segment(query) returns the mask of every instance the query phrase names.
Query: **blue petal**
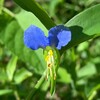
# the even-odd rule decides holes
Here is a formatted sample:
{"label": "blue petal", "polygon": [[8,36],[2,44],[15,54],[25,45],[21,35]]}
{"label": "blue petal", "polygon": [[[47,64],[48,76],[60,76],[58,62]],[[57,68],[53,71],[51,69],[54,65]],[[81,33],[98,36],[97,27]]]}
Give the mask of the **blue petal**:
{"label": "blue petal", "polygon": [[32,49],[35,50],[39,48],[46,48],[44,47],[48,46],[48,38],[46,37],[45,36],[43,31],[39,28],[33,25],[31,25],[24,33],[24,42],[27,47]]}
{"label": "blue petal", "polygon": [[70,42],[71,38],[71,31],[66,27],[62,25],[57,25],[59,26],[56,26],[50,29],[49,32],[49,36],[48,37],[50,46],[54,46],[58,49],[60,50],[62,46],[65,46]]}

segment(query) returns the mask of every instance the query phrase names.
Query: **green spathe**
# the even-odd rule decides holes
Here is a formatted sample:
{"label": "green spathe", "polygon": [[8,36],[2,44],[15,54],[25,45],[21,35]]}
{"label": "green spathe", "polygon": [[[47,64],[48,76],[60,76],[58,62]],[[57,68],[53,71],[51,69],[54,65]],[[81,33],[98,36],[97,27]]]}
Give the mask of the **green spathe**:
{"label": "green spathe", "polygon": [[56,48],[52,48],[49,46],[48,45],[44,51],[44,58],[47,64],[47,79],[51,78],[50,79],[50,85],[51,83],[50,91],[51,95],[55,92],[56,80],[57,76],[57,72],[59,65],[59,58],[60,60],[59,52]]}

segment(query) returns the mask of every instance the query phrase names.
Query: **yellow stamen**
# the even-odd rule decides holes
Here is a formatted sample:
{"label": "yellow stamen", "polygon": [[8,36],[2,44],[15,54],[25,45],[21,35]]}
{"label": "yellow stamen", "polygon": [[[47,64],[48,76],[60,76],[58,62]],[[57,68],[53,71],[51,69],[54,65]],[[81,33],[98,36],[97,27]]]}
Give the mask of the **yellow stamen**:
{"label": "yellow stamen", "polygon": [[51,56],[53,56],[53,51],[51,50],[49,50],[48,54]]}
{"label": "yellow stamen", "polygon": [[50,60],[51,58],[52,56],[53,58],[53,52],[54,51],[50,50],[49,49],[48,54],[45,58],[45,60],[46,62]]}
{"label": "yellow stamen", "polygon": [[45,59],[46,63],[49,59],[49,56],[46,56]]}

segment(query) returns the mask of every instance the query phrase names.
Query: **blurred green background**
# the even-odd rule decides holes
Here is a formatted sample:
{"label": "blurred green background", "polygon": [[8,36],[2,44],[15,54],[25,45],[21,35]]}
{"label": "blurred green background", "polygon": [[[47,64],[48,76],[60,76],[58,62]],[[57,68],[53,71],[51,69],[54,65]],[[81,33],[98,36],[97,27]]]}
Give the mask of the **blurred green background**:
{"label": "blurred green background", "polygon": [[[68,50],[61,56],[61,60],[60,67],[58,71],[58,75],[57,82],[56,91],[53,97],[50,96],[49,89],[49,85],[47,81],[45,81],[41,87],[34,96],[32,100],[100,100],[100,37],[98,37],[82,43]],[[28,94],[34,87],[37,81],[38,81],[46,67],[44,61],[42,53],[41,55],[42,50],[34,51],[34,53],[30,50],[31,51],[26,53],[24,57],[28,57],[23,59],[23,55],[21,58],[21,51],[22,48],[16,49],[12,44],[12,47],[8,48],[10,46],[6,42],[2,43],[3,37],[2,39],[3,35],[0,35],[0,100],[25,100],[25,99]],[[36,0],[47,12],[48,14],[51,18],[56,24],[64,24],[74,16],[79,13],[88,8],[92,6],[100,3],[100,0]],[[3,4],[2,2],[4,0],[0,0],[2,3],[6,9],[3,10],[8,12],[8,8],[9,9],[12,16],[16,16],[16,19],[21,22],[19,22],[22,29],[26,29],[27,25],[31,24],[32,19],[31,14],[22,10],[19,6],[14,3],[13,0],[5,0]],[[1,13],[0,18],[0,34],[4,32],[3,29],[5,24],[1,24],[8,22],[6,21],[13,20],[6,14],[2,15]],[[21,40],[19,39],[24,37],[21,36],[20,38],[16,36],[16,37],[13,41],[16,43]],[[18,50],[14,52],[17,52],[20,56],[20,57],[18,57],[11,51],[15,51],[13,50]],[[29,52],[33,53],[33,58],[31,58],[28,55]],[[32,64],[29,64],[26,60],[26,59],[31,60]],[[36,58],[41,57],[39,61]],[[10,36],[10,32],[9,31],[9,36],[13,38],[13,36]],[[26,19],[23,19],[24,16]],[[17,28],[14,29],[17,31]],[[31,19],[27,19],[28,17]],[[33,66],[34,64],[35,62],[35,66]],[[24,21],[27,20],[27,22]],[[4,16],[6,17],[1,17]],[[25,24],[24,26],[22,25]]]}

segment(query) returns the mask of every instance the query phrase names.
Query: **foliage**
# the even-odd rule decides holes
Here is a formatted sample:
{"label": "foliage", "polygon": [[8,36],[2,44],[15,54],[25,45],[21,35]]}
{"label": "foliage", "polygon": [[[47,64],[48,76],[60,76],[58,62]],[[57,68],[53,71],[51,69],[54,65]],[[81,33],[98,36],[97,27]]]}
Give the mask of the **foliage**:
{"label": "foliage", "polygon": [[[49,1],[41,0],[37,0],[37,2],[34,0],[14,0],[13,3],[10,1],[11,6],[7,8],[7,1],[0,0],[0,99],[7,100],[18,100],[25,99],[30,100],[29,98],[42,100],[46,99],[50,99],[59,100],[57,99],[66,100],[95,100],[100,99],[100,67],[99,69],[100,63],[100,26],[100,13],[99,11],[100,7],[99,0],[67,0],[69,1],[63,0],[47,0]],[[26,29],[32,24],[37,26],[43,30],[46,36],[49,29],[57,24],[62,24],[62,23],[70,29],[72,33],[72,38],[69,44],[59,51],[61,55],[60,60],[60,64],[58,70],[56,90],[54,96],[50,96],[49,92],[49,81],[43,80],[45,74],[46,64],[43,58],[43,50],[41,49],[34,51],[30,50],[29,48],[25,47],[23,40],[23,34]],[[38,80],[39,80],[39,84],[36,84]],[[14,4],[15,1],[18,5]],[[18,7],[21,6],[22,8]]]}

